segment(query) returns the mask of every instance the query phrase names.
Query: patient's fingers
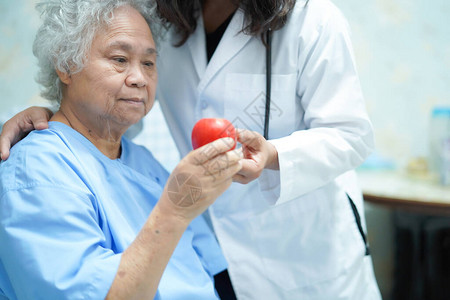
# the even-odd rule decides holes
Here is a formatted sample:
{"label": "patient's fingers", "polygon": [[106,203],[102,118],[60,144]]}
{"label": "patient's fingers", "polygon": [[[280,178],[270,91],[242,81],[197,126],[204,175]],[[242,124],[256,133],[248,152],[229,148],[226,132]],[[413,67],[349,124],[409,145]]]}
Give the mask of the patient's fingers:
{"label": "patient's fingers", "polygon": [[231,150],[234,144],[234,139],[226,137],[228,138],[223,138],[216,140],[201,147],[195,150],[190,153],[190,160],[192,164],[200,165],[210,160],[218,155],[227,151]]}

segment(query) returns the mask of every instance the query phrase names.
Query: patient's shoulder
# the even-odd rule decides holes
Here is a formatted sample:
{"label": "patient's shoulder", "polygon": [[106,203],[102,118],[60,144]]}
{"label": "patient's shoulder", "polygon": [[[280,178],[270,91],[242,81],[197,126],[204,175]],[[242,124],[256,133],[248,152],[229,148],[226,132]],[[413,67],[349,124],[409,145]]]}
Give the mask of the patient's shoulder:
{"label": "patient's shoulder", "polygon": [[15,189],[35,185],[39,183],[56,184],[64,184],[72,178],[71,174],[75,174],[78,167],[78,162],[70,146],[58,132],[49,129],[38,131],[33,131],[25,138],[12,147],[10,153],[10,157],[5,161],[0,164],[0,178],[2,189]]}

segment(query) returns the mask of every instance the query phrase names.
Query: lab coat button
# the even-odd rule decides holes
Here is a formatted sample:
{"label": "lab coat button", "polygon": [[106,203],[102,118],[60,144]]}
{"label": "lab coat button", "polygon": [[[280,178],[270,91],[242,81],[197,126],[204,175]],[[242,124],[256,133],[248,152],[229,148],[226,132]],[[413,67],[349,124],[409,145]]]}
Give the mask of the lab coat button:
{"label": "lab coat button", "polygon": [[207,108],[208,106],[208,104],[204,99],[201,103],[201,107],[203,110]]}

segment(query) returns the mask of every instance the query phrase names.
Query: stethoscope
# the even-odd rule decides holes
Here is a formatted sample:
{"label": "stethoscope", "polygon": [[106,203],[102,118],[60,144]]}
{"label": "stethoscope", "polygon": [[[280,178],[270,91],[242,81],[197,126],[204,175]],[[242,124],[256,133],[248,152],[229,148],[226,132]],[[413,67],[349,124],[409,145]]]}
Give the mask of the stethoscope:
{"label": "stethoscope", "polygon": [[271,101],[271,72],[272,74],[271,65],[271,32],[271,28],[269,28],[266,33],[266,43],[267,41],[266,50],[266,94],[265,109],[264,128],[263,135],[266,140],[268,140],[269,132],[270,107]]}
{"label": "stethoscope", "polygon": [[[271,72],[272,74],[271,65],[271,51],[272,45],[271,41],[272,31],[270,27],[266,32],[266,39],[267,43],[266,48],[266,92],[265,111],[264,128],[263,135],[266,140],[268,140],[269,136],[268,130],[269,130],[270,109],[271,97]],[[305,5],[305,6],[308,4],[309,0],[306,0]]]}

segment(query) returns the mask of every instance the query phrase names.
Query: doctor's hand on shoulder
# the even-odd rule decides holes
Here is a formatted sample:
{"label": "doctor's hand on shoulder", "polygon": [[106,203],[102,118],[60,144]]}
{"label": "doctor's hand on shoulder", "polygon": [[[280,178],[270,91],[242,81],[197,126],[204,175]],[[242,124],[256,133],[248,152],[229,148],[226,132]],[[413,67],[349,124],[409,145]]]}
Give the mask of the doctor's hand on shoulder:
{"label": "doctor's hand on shoulder", "polygon": [[6,160],[9,156],[9,151],[12,146],[26,136],[31,130],[40,130],[48,128],[48,121],[54,113],[47,108],[34,106],[26,109],[20,112],[14,116],[4,124],[0,136],[0,160]]}
{"label": "doctor's hand on shoulder", "polygon": [[233,181],[239,183],[246,184],[258,178],[264,169],[280,170],[279,169],[278,153],[274,145],[265,139],[262,135],[257,132],[244,129],[237,129],[237,139],[242,145],[241,151],[243,155],[242,164],[242,169],[233,177]]}

